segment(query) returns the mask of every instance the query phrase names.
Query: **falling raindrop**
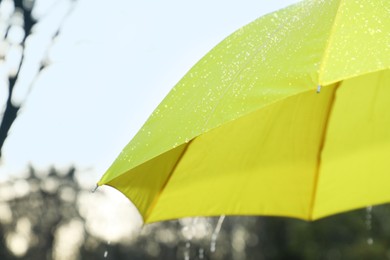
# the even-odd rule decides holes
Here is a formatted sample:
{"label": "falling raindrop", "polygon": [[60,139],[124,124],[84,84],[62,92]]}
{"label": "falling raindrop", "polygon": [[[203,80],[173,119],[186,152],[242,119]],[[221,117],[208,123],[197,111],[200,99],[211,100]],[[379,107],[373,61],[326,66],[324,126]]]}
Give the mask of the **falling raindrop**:
{"label": "falling raindrop", "polygon": [[106,249],[104,253],[104,258],[107,258],[108,254],[108,251]]}
{"label": "falling raindrop", "polygon": [[204,249],[203,248],[199,248],[199,253],[198,251],[199,255],[199,259],[204,259]]}
{"label": "falling raindrop", "polygon": [[215,252],[216,250],[216,242],[220,231],[224,220],[225,219],[225,215],[221,215],[218,220],[216,227],[212,235],[211,239],[210,250],[211,252]]}
{"label": "falling raindrop", "polygon": [[368,231],[369,229],[369,232],[372,228],[372,206],[370,206],[366,208],[366,225]]}
{"label": "falling raindrop", "polygon": [[190,249],[191,245],[189,241],[187,241],[185,245],[184,259],[186,260],[190,260]]}
{"label": "falling raindrop", "polygon": [[366,227],[368,231],[368,235],[367,242],[368,245],[372,245],[373,243],[374,242],[372,236],[371,238],[372,222],[372,206],[368,206],[366,209],[366,216],[365,221],[366,223]]}
{"label": "falling raindrop", "polygon": [[189,260],[190,259],[191,243],[192,240],[195,235],[195,228],[198,221],[198,218],[192,218],[190,222],[184,226],[183,231],[188,231],[184,233],[184,234],[187,240],[185,244],[184,254],[184,258],[187,260]]}
{"label": "falling raindrop", "polygon": [[97,185],[90,191],[93,193],[95,193],[99,186]]}

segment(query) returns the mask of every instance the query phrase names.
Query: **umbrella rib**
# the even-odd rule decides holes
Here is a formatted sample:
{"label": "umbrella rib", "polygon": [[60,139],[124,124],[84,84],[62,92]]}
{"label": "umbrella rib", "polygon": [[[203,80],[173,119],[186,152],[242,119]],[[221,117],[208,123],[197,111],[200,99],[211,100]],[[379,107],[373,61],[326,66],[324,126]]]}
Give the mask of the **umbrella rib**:
{"label": "umbrella rib", "polygon": [[320,142],[317,157],[317,163],[314,176],[313,187],[309,211],[309,215],[308,219],[313,221],[313,218],[315,203],[317,195],[319,178],[322,161],[322,155],[327,135],[329,123],[329,120],[333,111],[334,105],[336,98],[336,93],[341,84],[341,82],[337,82],[335,86],[330,100],[328,109],[327,114],[325,118],[324,125]]}
{"label": "umbrella rib", "polygon": [[343,0],[340,0],[337,8],[335,16],[330,32],[328,40],[325,46],[324,53],[321,60],[319,71],[318,79],[319,85],[322,85],[324,83],[322,78],[324,73],[325,65],[327,63],[329,56],[329,49],[333,42],[333,37],[336,26],[338,23],[340,11],[341,6],[343,2]]}
{"label": "umbrella rib", "polygon": [[146,211],[144,219],[145,223],[147,223],[150,216],[162,193],[165,189],[171,178],[174,172],[185,153],[187,152],[188,148],[192,142],[193,140],[194,139],[190,140],[186,146],[183,150],[173,167],[171,171],[165,181],[158,193],[154,198],[147,211]]}

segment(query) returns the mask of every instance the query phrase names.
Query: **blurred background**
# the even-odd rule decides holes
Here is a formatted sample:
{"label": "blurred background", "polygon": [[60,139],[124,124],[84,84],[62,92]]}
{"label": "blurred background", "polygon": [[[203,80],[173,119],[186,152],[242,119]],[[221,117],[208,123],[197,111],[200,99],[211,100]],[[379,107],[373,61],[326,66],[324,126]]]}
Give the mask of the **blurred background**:
{"label": "blurred background", "polygon": [[386,205],[363,209],[311,222],[282,218],[248,217],[191,218],[142,226],[142,220],[133,205],[118,192],[108,187],[102,187],[92,194],[96,182],[166,94],[193,65],[216,44],[238,28],[263,15],[298,1],[248,1],[189,1],[169,0],[165,1],[101,0],[0,0],[0,254],[1,259],[270,259],[390,259],[390,207]]}

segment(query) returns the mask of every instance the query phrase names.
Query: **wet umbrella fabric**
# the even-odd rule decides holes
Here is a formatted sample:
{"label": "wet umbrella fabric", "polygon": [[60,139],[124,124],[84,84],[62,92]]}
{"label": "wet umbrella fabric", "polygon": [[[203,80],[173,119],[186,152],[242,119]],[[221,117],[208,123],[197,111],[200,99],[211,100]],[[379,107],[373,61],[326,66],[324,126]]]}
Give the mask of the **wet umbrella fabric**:
{"label": "wet umbrella fabric", "polygon": [[284,216],[312,220],[352,209],[390,201],[390,0],[332,0],[328,1],[304,1],[263,17],[238,30],[215,47],[188,72],[156,109],[138,133],[125,148],[97,184],[115,187],[134,203],[147,223],[190,216],[251,215]]}

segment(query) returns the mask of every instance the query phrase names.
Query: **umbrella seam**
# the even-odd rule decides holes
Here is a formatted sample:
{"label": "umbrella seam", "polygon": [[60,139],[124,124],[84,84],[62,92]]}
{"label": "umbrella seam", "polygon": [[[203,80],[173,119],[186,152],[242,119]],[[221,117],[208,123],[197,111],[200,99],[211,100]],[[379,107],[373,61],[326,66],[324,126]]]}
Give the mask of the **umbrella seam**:
{"label": "umbrella seam", "polygon": [[166,180],[162,186],[160,190],[153,200],[153,201],[150,205],[145,214],[144,221],[146,223],[150,222],[148,220],[160,197],[161,197],[162,192],[163,192],[171,178],[179,163],[186,152],[187,152],[188,148],[189,147],[193,140],[190,140],[186,147],[183,150],[173,167]]}
{"label": "umbrella seam", "polygon": [[333,38],[334,32],[337,26],[340,14],[340,9],[343,2],[343,0],[340,0],[338,5],[333,23],[331,27],[331,28],[328,40],[325,46],[324,53],[321,59],[320,66],[319,70],[318,81],[320,85],[323,84],[323,75],[325,67],[326,62],[327,63],[329,56],[329,49],[333,42]]}
{"label": "umbrella seam", "polygon": [[309,220],[313,220],[314,208],[318,190],[318,185],[320,174],[320,170],[322,162],[322,155],[327,135],[330,118],[333,111],[334,105],[336,98],[336,93],[341,84],[341,82],[337,82],[335,86],[332,94],[327,114],[325,120],[321,138],[318,152],[317,157],[317,166],[316,164],[314,179],[313,184],[313,188],[310,205],[308,218]]}

